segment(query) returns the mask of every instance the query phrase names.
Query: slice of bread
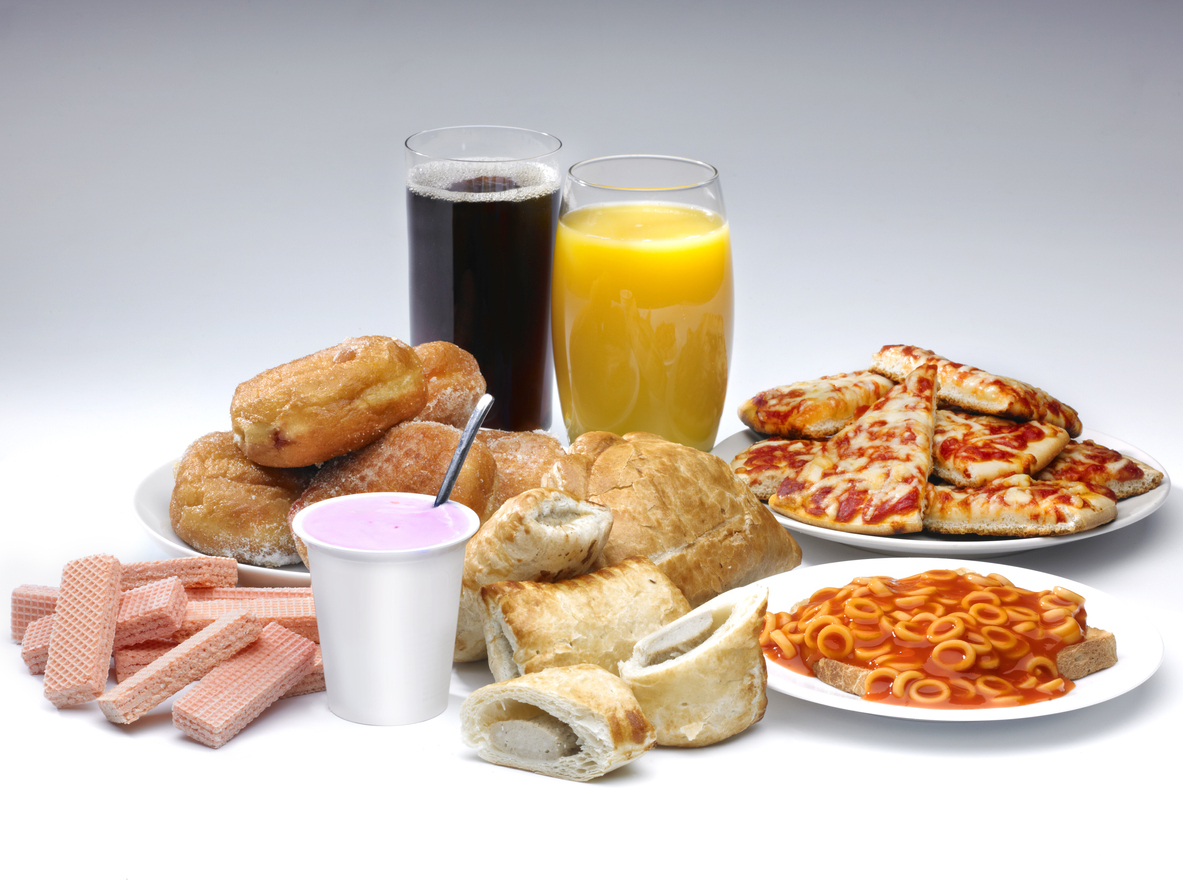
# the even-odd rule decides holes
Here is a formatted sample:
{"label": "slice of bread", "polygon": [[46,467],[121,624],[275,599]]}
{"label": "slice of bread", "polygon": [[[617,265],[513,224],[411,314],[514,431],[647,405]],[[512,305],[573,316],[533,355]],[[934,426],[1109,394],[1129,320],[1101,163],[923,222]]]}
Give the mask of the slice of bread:
{"label": "slice of bread", "polygon": [[[1110,632],[1090,626],[1087,630],[1083,640],[1062,649],[1057,656],[1057,667],[1061,677],[1074,681],[1116,664],[1117,656],[1115,636]],[[830,659],[822,659],[814,665],[814,673],[820,680],[842,691],[860,696],[865,693],[865,681],[870,669]]]}

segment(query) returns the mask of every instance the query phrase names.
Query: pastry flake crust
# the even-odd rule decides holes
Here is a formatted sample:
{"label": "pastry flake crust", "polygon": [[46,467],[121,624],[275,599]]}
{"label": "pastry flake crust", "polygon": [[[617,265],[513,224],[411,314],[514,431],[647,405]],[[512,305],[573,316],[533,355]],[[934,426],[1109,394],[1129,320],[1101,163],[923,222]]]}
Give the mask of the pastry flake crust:
{"label": "pastry flake crust", "polygon": [[557,667],[481,687],[468,696],[460,711],[462,740],[483,759],[491,763],[581,782],[597,778],[636,759],[657,744],[655,731],[626,685],[616,676],[596,666],[583,664]]}
{"label": "pastry flake crust", "polygon": [[553,583],[516,581],[498,582],[482,587],[480,595],[489,667],[497,681],[557,666],[585,663],[597,665],[615,674],[621,662],[629,657],[637,640],[690,611],[686,598],[661,570],[645,557],[635,557],[585,575]]}
{"label": "pastry flake crust", "polygon": [[655,727],[659,746],[701,747],[722,741],[747,729],[763,717],[767,702],[767,665],[759,642],[767,606],[767,590],[754,586],[729,590],[639,641],[630,658],[619,666],[620,674]]}

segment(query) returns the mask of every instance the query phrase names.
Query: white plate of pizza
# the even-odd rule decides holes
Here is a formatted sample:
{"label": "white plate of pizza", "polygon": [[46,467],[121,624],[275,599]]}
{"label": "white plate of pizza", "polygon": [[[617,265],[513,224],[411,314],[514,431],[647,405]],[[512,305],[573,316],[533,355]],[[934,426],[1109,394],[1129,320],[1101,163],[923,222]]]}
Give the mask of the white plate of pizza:
{"label": "white plate of pizza", "polygon": [[768,689],[796,698],[833,708],[898,719],[953,722],[1017,720],[1051,715],[1096,705],[1127,693],[1148,680],[1157,670],[1164,656],[1161,636],[1134,607],[1113,596],[1077,582],[1038,571],[1007,565],[985,564],[977,561],[928,558],[872,558],[803,567],[754,584],[769,588],[768,612],[785,612],[823,587],[840,587],[860,576],[889,576],[900,578],[931,570],[964,568],[984,573],[996,572],[1023,589],[1042,590],[1061,585],[1084,596],[1089,625],[1114,633],[1118,656],[1117,664],[1077,680],[1072,691],[1047,701],[1000,708],[947,709],[891,704],[866,700],[830,686],[815,677],[799,674],[769,659]]}
{"label": "white plate of pizza", "polygon": [[[173,463],[169,462],[151,472],[140,484],[134,494],[133,505],[137,517],[149,535],[165,548],[179,556],[196,556],[202,554],[181,540],[173,530],[169,514],[169,507],[174,483],[173,476]],[[239,562],[239,584],[256,587],[307,586],[311,584],[309,572],[302,564],[278,568],[259,567]]]}
{"label": "white plate of pizza", "polygon": [[[868,535],[806,524],[773,511],[781,524],[795,533],[840,543],[876,553],[911,556],[935,556],[989,558],[1094,538],[1141,521],[1152,514],[1165,503],[1170,489],[1170,480],[1161,464],[1144,452],[1126,442],[1085,428],[1079,438],[1092,440],[1152,466],[1164,474],[1162,482],[1154,490],[1118,501],[1116,519],[1093,529],[1067,535],[1022,537],[992,537],[971,535],[946,535],[930,532],[890,536]],[[719,442],[711,452],[729,462],[740,452],[764,437],[745,429]]]}

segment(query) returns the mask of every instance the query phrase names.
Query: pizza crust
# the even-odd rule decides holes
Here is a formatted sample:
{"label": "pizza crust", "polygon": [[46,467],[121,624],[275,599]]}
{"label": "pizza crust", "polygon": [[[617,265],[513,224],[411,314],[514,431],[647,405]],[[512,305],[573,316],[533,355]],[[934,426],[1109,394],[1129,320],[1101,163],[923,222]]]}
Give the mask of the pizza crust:
{"label": "pizza crust", "polygon": [[1085,531],[1112,521],[1117,517],[1116,503],[1102,487],[1084,483],[1036,480],[1026,475],[1013,475],[970,490],[932,484],[924,516],[924,529],[943,534],[969,534],[1016,537],[1063,535]]}

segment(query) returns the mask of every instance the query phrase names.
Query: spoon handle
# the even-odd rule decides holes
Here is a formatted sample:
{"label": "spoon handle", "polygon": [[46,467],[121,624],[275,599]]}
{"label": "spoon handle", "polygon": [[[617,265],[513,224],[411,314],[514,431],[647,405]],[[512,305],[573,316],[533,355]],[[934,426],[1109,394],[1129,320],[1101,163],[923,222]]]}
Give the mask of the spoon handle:
{"label": "spoon handle", "polygon": [[478,401],[461,435],[456,449],[448,466],[440,489],[434,501],[434,506],[438,506],[447,501],[455,484],[462,466],[474,439],[493,403],[493,397],[486,393]]}

